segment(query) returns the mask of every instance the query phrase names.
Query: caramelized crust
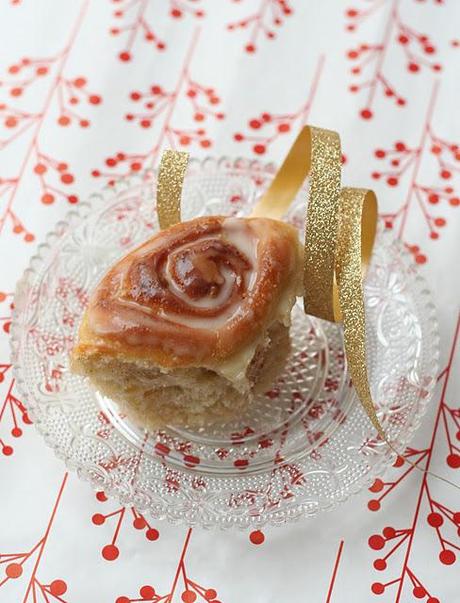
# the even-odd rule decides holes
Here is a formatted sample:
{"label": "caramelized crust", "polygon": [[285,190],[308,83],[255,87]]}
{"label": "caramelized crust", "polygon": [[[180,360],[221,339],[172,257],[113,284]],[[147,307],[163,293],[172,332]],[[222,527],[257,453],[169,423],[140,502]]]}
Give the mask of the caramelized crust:
{"label": "caramelized crust", "polygon": [[296,229],[282,222],[264,218],[233,218],[214,216],[199,218],[178,224],[156,235],[131,252],[110,269],[94,291],[80,327],[77,344],[73,351],[73,360],[99,356],[148,361],[166,369],[202,366],[211,368],[255,348],[265,330],[276,320],[289,325],[289,316],[301,276],[301,250]]}

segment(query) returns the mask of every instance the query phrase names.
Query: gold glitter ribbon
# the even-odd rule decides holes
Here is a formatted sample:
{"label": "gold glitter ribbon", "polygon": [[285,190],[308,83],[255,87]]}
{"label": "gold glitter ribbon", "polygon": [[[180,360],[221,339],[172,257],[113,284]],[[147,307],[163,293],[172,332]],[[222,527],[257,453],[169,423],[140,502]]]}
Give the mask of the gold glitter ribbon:
{"label": "gold glitter ribbon", "polygon": [[340,139],[337,133],[327,130],[306,126],[301,131],[292,146],[287,156],[268,189],[255,206],[252,215],[281,219],[288,209],[308,175],[310,175],[308,212],[305,231],[304,286],[304,305],[306,313],[330,321],[340,320],[340,312],[337,289],[335,281],[335,262],[338,234],[340,207],[341,177],[341,154]]}
{"label": "gold glitter ribbon", "polygon": [[163,152],[159,169],[157,185],[157,212],[160,228],[164,229],[181,221],[181,199],[183,183],[188,163],[189,153],[167,150]]}
{"label": "gold glitter ribbon", "polygon": [[384,431],[377,417],[369,385],[366,358],[366,336],[363,280],[370,258],[375,237],[377,218],[377,199],[373,192],[365,189],[343,188],[341,192],[340,203],[339,232],[335,271],[339,294],[339,301],[342,317],[345,349],[352,381],[359,398],[372,423],[382,438],[387,441]]}
{"label": "gold glitter ribbon", "polygon": [[300,132],[269,188],[254,207],[253,215],[266,216],[281,220],[306,179],[309,175],[309,195],[305,234],[304,285],[304,305],[306,313],[326,320],[343,323],[345,351],[353,384],[363,407],[380,436],[386,441],[386,436],[377,416],[370,391],[366,360],[366,340],[363,278],[371,256],[375,236],[377,219],[377,199],[373,192],[365,189],[341,188],[341,148],[338,134],[328,130],[307,126]]}

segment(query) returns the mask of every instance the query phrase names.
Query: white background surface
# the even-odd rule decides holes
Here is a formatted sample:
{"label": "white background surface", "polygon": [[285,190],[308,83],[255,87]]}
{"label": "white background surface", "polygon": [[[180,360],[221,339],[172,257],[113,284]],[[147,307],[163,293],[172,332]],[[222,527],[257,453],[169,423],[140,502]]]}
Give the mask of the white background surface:
{"label": "white background surface", "polygon": [[[104,185],[110,177],[92,178],[91,170],[120,174],[129,171],[129,162],[109,169],[104,160],[117,153],[147,153],[160,138],[166,144],[164,125],[187,130],[203,127],[212,147],[189,146],[193,154],[255,155],[250,142],[235,142],[234,133],[262,135],[271,128],[252,130],[247,123],[264,112],[292,117],[311,98],[308,123],[340,131],[345,156],[344,181],[352,185],[376,187],[382,213],[392,213],[408,201],[407,221],[401,236],[406,243],[421,248],[414,254],[426,256],[421,268],[435,293],[440,318],[442,342],[441,369],[445,368],[452,348],[458,310],[459,208],[442,198],[438,204],[424,203],[427,212],[446,221],[435,241],[430,236],[413,184],[458,187],[449,197],[460,196],[460,178],[457,170],[448,181],[440,177],[431,142],[422,133],[430,131],[453,144],[460,140],[458,112],[460,48],[456,46],[460,8],[454,0],[419,2],[415,0],[378,1],[354,0],[353,7],[342,1],[291,0],[292,15],[284,16],[273,40],[258,35],[254,54],[245,51],[253,26],[228,32],[227,25],[265,9],[265,22],[281,5],[275,0],[185,0],[175,3],[206,11],[202,19],[186,11],[179,20],[169,16],[175,2],[152,0],[145,2],[25,0],[16,3],[3,0],[0,9],[0,104],[0,125],[14,110],[39,115],[21,136],[0,148],[0,292],[11,293],[37,242],[71,207],[64,197],[47,206],[40,202],[43,191],[35,172],[34,143],[46,154],[68,164],[76,181],[64,186],[49,169],[45,178],[55,185],[82,198]],[[414,597],[410,571],[441,603],[456,603],[460,598],[458,582],[459,562],[447,566],[437,559],[442,549],[435,530],[425,521],[430,509],[424,489],[418,506],[423,476],[414,471],[386,496],[378,513],[367,510],[367,501],[379,495],[364,492],[328,515],[283,528],[264,529],[265,541],[260,545],[251,544],[248,533],[192,532],[185,558],[188,576],[206,588],[215,588],[220,602],[269,602],[428,601]],[[131,511],[126,510],[116,544],[121,552],[115,561],[104,560],[100,550],[112,540],[118,515],[97,526],[90,519],[96,513],[108,514],[121,508],[114,502],[98,503],[89,487],[72,474],[67,478],[44,550],[36,566],[37,552],[29,558],[20,577],[3,582],[9,554],[29,552],[44,534],[66,472],[31,426],[22,426],[23,436],[11,436],[13,425],[8,403],[0,419],[0,446],[13,446],[12,455],[0,454],[0,603],[35,601],[28,587],[34,570],[43,585],[61,578],[68,587],[60,599],[37,590],[36,600],[109,603],[121,596],[139,600],[139,587],[151,584],[159,594],[170,592],[187,530],[156,523],[160,538],[152,543],[133,527]],[[18,98],[9,93],[26,74],[7,72],[23,58],[55,58],[62,50],[68,54],[61,74],[65,78],[85,77],[90,93],[102,96],[101,104],[81,103],[74,108],[91,121],[90,127],[59,126],[59,57],[50,65],[49,72],[30,84]],[[413,446],[420,450],[431,447],[431,470],[459,483],[459,470],[447,466],[448,439],[441,421],[430,446],[444,375]],[[180,83],[169,119],[164,112],[146,129],[123,116],[141,109],[129,98],[132,91],[146,91],[155,83],[169,90]],[[423,141],[417,174],[413,163],[392,187],[370,175],[388,164],[374,156],[375,149],[391,149],[397,140],[414,149]],[[188,58],[191,79],[215,90],[222,102],[210,108],[226,113],[222,121],[211,117],[197,124],[180,75]],[[389,559],[386,571],[375,571],[372,561],[390,551],[390,543],[381,552],[371,549],[367,539],[387,526],[402,529],[413,528],[413,535]],[[137,31],[128,63],[119,59],[130,31],[113,36],[109,28],[128,26],[145,4],[144,18],[168,46],[160,53]],[[419,52],[417,38],[410,35],[409,51],[443,67],[439,73],[424,64],[416,74],[407,70],[408,59],[400,42],[395,10],[409,29],[427,35],[436,52]],[[349,85],[373,79],[376,75],[385,77],[408,102],[402,108],[384,94],[379,82],[371,105],[372,119],[362,119],[369,88],[351,94]],[[15,389],[8,363],[8,334],[3,330],[0,339],[0,405]],[[280,161],[302,121],[302,116],[287,120],[292,128],[267,147],[266,160]],[[453,512],[460,511],[459,491],[429,478],[431,495]],[[353,77],[349,68],[358,63],[346,57],[363,43],[378,48],[362,74]],[[454,355],[444,400],[451,408],[459,408],[458,356]],[[371,12],[352,33],[345,28],[352,20],[344,13],[351,8]],[[452,543],[451,551],[460,545],[457,529],[446,518],[440,533]],[[23,233],[14,234],[11,211],[36,240],[26,243]],[[373,582],[387,583],[402,577],[402,582],[388,586],[380,597],[371,593]],[[0,141],[18,132],[27,120],[14,128],[0,127]],[[6,325],[11,296],[0,302],[0,315]],[[392,470],[384,480],[390,483],[402,475],[405,468]],[[427,118],[434,85],[439,87],[432,114]],[[460,445],[451,422],[452,445]],[[171,601],[180,601],[180,583]],[[2,195],[7,179],[16,179]],[[446,151],[446,162],[459,166]],[[393,228],[397,235],[401,224],[398,217]],[[115,10],[125,11],[119,19],[113,15]],[[195,35],[198,41],[189,55]]]}

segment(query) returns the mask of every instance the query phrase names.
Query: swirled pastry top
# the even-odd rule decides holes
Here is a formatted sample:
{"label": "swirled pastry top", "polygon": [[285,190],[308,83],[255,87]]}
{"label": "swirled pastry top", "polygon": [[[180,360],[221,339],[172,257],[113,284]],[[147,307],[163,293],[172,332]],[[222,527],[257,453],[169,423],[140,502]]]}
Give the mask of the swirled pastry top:
{"label": "swirled pastry top", "polygon": [[214,366],[255,347],[265,329],[276,320],[288,323],[293,302],[298,291],[302,272],[301,249],[295,228],[280,221],[264,218],[235,218],[211,216],[180,223],[160,232],[131,252],[110,269],[94,291],[82,322],[74,355],[100,353],[148,360],[166,368],[194,366]]}

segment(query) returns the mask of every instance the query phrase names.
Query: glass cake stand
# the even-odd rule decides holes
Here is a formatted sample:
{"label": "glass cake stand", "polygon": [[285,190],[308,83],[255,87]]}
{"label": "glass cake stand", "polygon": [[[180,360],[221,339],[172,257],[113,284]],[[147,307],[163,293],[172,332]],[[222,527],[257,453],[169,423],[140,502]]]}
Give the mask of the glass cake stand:
{"label": "glass cake stand", "polygon": [[[116,404],[93,389],[87,380],[69,372],[68,359],[89,294],[110,265],[159,229],[155,213],[155,173],[149,172],[121,180],[83,203],[50,233],[17,286],[12,331],[12,353],[17,382],[34,423],[56,455],[94,487],[143,512],[175,523],[226,528],[279,524],[330,509],[371,483],[392,461],[395,453],[379,438],[360,405],[349,379],[343,348],[341,326],[305,316],[300,301],[293,310],[292,351],[282,376],[238,419],[222,425],[210,424],[197,429],[169,427],[158,432],[146,432],[120,413]],[[381,423],[394,446],[402,451],[419,425],[432,392],[437,372],[439,336],[432,297],[410,256],[391,234],[380,228],[365,287],[368,361],[371,389]],[[223,158],[191,161],[184,189],[183,220],[206,214],[246,215],[274,175],[275,167],[254,161]],[[285,218],[303,230],[307,189],[301,191]]]}

